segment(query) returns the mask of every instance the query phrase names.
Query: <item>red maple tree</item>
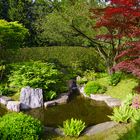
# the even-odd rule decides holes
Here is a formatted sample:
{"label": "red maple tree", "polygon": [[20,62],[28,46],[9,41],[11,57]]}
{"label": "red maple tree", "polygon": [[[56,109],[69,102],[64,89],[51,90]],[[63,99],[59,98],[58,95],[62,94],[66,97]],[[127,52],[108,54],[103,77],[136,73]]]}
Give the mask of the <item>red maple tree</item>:
{"label": "red maple tree", "polygon": [[113,66],[112,70],[121,70],[129,72],[139,77],[140,77],[140,0],[110,0],[110,4],[106,7],[102,9],[97,9],[92,10],[93,16],[92,14],[92,18],[97,18],[96,26],[92,27],[100,32],[101,28],[106,30],[104,34],[99,34],[95,37],[100,41],[103,41],[104,43],[108,43],[107,47],[110,53],[106,54],[109,56],[109,61],[113,62],[112,66]]}

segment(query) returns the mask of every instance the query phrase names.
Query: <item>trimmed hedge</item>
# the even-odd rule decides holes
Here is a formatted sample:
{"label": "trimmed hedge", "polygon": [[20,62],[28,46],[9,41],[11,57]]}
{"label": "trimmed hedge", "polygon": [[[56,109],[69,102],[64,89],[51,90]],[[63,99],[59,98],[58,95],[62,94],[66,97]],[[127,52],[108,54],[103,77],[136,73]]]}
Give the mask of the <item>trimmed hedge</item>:
{"label": "trimmed hedge", "polygon": [[64,46],[66,47],[43,47],[25,48],[21,48],[18,50],[0,50],[3,51],[0,59],[7,61],[8,63],[15,62],[29,61],[33,60],[36,61],[41,60],[45,61],[54,62],[65,67],[70,67],[76,70],[80,70],[93,69],[96,71],[100,71],[104,70],[104,67],[102,61],[95,51],[94,48],[75,47]]}
{"label": "trimmed hedge", "polygon": [[0,139],[3,140],[37,140],[41,139],[41,137],[43,133],[43,127],[40,121],[36,119],[32,118],[32,117],[22,113],[10,113],[5,115],[1,118],[0,119]]}

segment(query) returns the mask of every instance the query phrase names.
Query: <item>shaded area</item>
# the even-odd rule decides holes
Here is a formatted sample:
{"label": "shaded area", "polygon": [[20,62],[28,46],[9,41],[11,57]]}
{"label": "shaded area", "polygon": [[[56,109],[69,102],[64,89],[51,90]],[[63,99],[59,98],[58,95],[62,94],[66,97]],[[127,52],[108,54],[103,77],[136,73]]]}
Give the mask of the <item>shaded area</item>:
{"label": "shaded area", "polygon": [[107,106],[104,102],[97,102],[90,99],[83,98],[83,97],[79,95],[75,97],[72,97],[71,101],[67,104],[65,104],[57,106],[46,108],[48,109],[42,108],[34,109],[24,112],[34,117],[39,119],[45,126],[57,127],[58,125],[62,125],[63,121],[64,121],[67,119],[75,118],[83,120],[86,124],[88,126],[94,125],[100,123],[105,122],[110,120],[107,116],[107,115],[111,115],[112,111],[112,109]]}
{"label": "shaded area", "polygon": [[8,111],[4,105],[0,104],[0,116],[2,116],[8,113]]}

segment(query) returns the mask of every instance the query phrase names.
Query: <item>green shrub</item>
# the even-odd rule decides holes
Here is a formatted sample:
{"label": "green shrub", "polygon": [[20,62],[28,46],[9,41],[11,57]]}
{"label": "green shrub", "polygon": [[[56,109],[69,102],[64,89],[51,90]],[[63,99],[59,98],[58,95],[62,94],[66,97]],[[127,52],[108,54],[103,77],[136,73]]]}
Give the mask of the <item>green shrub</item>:
{"label": "green shrub", "polygon": [[87,83],[88,80],[84,77],[82,77],[78,76],[76,79],[77,84],[81,85]]}
{"label": "green shrub", "polygon": [[20,89],[21,88],[27,86],[29,86],[35,88],[42,88],[44,93],[49,95],[43,95],[49,99],[53,99],[57,95],[53,93],[60,93],[64,92],[68,90],[65,79],[63,74],[55,68],[54,64],[40,62],[38,61],[36,62],[31,62],[18,64],[14,64],[10,74],[9,75],[9,84],[11,87],[15,87]]}
{"label": "green shrub", "polygon": [[106,87],[102,86],[98,83],[94,81],[90,81],[85,85],[84,91],[89,97],[90,94],[103,93],[106,91]]}
{"label": "green shrub", "polygon": [[112,74],[110,78],[110,84],[114,86],[115,86],[120,82],[122,75],[122,73],[121,72],[117,72],[117,73]]}
{"label": "green shrub", "polygon": [[92,81],[95,80],[98,74],[94,72],[96,71],[92,70],[87,70],[84,72],[84,76],[88,81]]}
{"label": "green shrub", "polygon": [[61,128],[65,134],[67,136],[71,136],[78,137],[80,134],[84,129],[86,127],[84,122],[81,120],[74,119],[72,118],[71,120],[67,120],[63,122],[63,128]]}
{"label": "green shrub", "polygon": [[116,122],[121,123],[128,123],[131,119],[133,115],[134,110],[129,106],[128,105],[124,105],[122,106],[113,108],[113,115],[108,117],[110,118],[110,119]]}
{"label": "green shrub", "polygon": [[9,95],[13,93],[13,92],[9,87],[2,85],[0,85],[0,95]]}
{"label": "green shrub", "polygon": [[52,91],[48,91],[45,95],[44,93],[44,98],[47,100],[51,100],[57,97],[57,96],[56,92],[51,90]]}
{"label": "green shrub", "polygon": [[0,138],[3,140],[38,140],[41,136],[43,131],[43,127],[40,122],[36,119],[35,119],[30,116],[26,115],[22,113],[9,113],[11,114],[7,114],[1,118],[0,119]]}

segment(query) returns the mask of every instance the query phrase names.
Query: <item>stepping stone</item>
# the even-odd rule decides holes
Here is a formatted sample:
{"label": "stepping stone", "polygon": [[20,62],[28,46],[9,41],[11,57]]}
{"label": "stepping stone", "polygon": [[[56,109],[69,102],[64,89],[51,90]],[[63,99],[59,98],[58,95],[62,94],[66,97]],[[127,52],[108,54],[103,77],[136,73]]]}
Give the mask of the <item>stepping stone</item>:
{"label": "stepping stone", "polygon": [[110,107],[122,106],[120,105],[122,104],[121,100],[114,98],[109,98],[105,100],[105,103]]}
{"label": "stepping stone", "polygon": [[108,129],[113,127],[117,125],[118,123],[112,121],[108,121],[110,122],[101,123],[94,126],[89,127],[86,129],[85,130],[83,134],[81,135],[87,135],[88,136],[93,135],[100,132],[106,131]]}
{"label": "stepping stone", "polygon": [[12,101],[13,100],[9,97],[5,96],[1,96],[0,99],[0,103],[4,105],[7,105],[8,101]]}
{"label": "stepping stone", "polygon": [[111,98],[111,96],[100,94],[98,94],[94,95],[96,94],[92,94],[90,95],[91,99],[98,101],[105,101],[107,99]]}
{"label": "stepping stone", "polygon": [[62,93],[57,99],[50,101],[48,101],[44,103],[44,107],[48,107],[62,104],[67,103],[69,98],[69,93]]}

